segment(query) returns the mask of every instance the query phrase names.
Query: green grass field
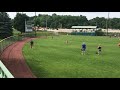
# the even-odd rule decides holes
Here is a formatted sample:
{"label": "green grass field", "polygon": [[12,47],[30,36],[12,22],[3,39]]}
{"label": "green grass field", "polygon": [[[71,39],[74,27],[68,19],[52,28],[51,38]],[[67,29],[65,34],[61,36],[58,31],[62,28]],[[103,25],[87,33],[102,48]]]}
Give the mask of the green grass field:
{"label": "green grass field", "polygon": [[[101,37],[87,36],[80,36],[63,35],[59,36],[56,36],[52,39],[50,35],[47,39],[38,39],[34,40],[34,46],[31,50],[30,46],[30,42],[26,43],[23,49],[23,53],[25,57],[27,63],[34,74],[39,78],[116,78],[120,77],[120,49],[117,45],[119,41],[118,38]],[[82,42],[85,42],[87,46],[87,50],[86,55],[82,55],[81,52],[81,46]],[[101,55],[94,54],[96,53],[98,44],[101,44],[102,46],[102,51]],[[67,39],[69,42],[67,45],[65,42]]]}

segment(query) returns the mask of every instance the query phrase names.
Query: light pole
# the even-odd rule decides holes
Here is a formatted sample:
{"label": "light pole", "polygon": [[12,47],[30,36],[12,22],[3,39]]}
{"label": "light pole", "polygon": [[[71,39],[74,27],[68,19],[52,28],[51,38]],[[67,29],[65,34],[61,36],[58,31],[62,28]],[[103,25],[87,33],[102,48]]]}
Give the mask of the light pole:
{"label": "light pole", "polygon": [[35,28],[35,37],[36,35],[36,24],[35,26],[36,18],[36,11],[35,13],[35,20],[34,24]]}
{"label": "light pole", "polygon": [[46,31],[47,29],[47,15],[46,17]]}
{"label": "light pole", "polygon": [[108,37],[108,28],[109,22],[108,24],[109,20],[109,11],[108,14],[108,20],[107,18],[106,23],[107,35]]}
{"label": "light pole", "polygon": [[[26,28],[27,22],[25,18],[25,20],[25,34],[26,32]],[[22,14],[23,16],[23,11]]]}

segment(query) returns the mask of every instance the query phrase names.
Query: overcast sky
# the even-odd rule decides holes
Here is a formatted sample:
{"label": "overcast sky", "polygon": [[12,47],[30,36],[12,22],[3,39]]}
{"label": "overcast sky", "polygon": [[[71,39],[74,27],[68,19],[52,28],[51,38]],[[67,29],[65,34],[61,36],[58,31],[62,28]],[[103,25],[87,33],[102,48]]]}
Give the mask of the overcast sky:
{"label": "overcast sky", "polygon": [[[108,12],[36,12],[36,15],[40,14],[44,14],[53,15],[51,14],[56,13],[58,15],[68,15],[77,16],[81,15],[86,16],[88,20],[96,17],[103,17],[107,18],[108,16]],[[119,18],[120,18],[120,12],[110,12],[109,15],[110,18],[116,18],[114,17]],[[15,17],[16,13],[17,12],[6,12],[9,14],[10,18],[14,19],[13,18]],[[35,16],[35,12],[22,12],[25,13],[29,16]]]}

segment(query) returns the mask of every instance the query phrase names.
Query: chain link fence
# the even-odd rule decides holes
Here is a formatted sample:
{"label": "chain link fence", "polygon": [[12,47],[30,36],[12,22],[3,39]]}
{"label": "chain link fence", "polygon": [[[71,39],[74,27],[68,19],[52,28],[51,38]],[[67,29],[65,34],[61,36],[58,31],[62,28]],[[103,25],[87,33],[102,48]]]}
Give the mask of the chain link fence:
{"label": "chain link fence", "polygon": [[[19,41],[23,39],[25,37],[23,36],[17,35],[15,36],[11,36],[4,39],[0,41],[0,55],[1,55],[5,48],[14,43],[17,41]],[[0,57],[0,59],[1,59],[1,58]]]}

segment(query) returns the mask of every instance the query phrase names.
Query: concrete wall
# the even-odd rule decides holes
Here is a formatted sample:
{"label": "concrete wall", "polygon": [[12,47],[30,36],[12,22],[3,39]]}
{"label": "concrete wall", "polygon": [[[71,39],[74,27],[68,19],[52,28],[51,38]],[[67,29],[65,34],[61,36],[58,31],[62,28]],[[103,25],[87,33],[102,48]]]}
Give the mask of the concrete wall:
{"label": "concrete wall", "polygon": [[[108,29],[108,32],[115,33],[120,33],[120,29]],[[107,29],[102,29],[103,32],[107,32]]]}

